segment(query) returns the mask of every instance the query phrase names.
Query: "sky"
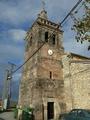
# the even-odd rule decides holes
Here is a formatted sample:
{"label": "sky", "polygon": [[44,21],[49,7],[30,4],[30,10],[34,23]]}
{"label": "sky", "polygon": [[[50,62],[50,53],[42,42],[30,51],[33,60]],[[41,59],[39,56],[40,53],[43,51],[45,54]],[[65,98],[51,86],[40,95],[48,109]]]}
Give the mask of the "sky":
{"label": "sky", "polygon": [[[24,62],[24,48],[25,42],[24,40],[26,33],[36,19],[38,14],[39,14],[42,9],[42,0],[0,0],[0,97],[2,93],[3,83],[3,82],[5,78],[5,71],[8,67],[8,62],[12,62],[12,63],[16,64],[16,68]],[[46,4],[45,6],[46,12],[47,10],[49,20],[54,21],[52,22],[60,23],[67,14],[76,3],[79,0],[44,0]],[[64,30],[63,37],[63,44],[66,52],[71,52],[85,56],[90,57],[90,51],[87,51],[88,43],[86,42],[83,44],[77,43],[74,37],[75,35],[75,34],[72,30],[71,32],[71,27],[73,23],[71,19],[69,17],[63,25],[62,28],[63,32]],[[18,93],[19,84],[21,76],[21,70],[19,71],[13,75],[12,83],[12,91],[14,95],[14,99],[16,99],[18,95],[17,93]]]}

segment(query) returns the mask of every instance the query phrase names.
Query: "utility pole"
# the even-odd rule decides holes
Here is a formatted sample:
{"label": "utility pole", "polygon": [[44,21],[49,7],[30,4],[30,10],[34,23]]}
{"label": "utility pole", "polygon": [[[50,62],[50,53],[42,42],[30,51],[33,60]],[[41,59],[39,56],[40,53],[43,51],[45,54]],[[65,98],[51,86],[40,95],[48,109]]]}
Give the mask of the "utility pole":
{"label": "utility pole", "polygon": [[13,70],[16,65],[10,62],[8,62],[10,66],[10,69],[6,70],[4,83],[3,90],[3,94],[2,98],[3,102],[3,109],[5,109],[5,110],[10,107],[11,97],[11,86],[12,74]]}
{"label": "utility pole", "polygon": [[7,63],[11,66],[10,67],[8,79],[8,100],[7,107],[10,108],[11,99],[12,93],[11,94],[12,82],[12,73],[14,69],[15,66],[16,68],[16,65],[10,62]]}
{"label": "utility pole", "polygon": [[5,73],[4,83],[3,88],[3,94],[2,98],[3,104],[3,109],[5,109],[6,111],[7,107],[8,95],[8,84],[7,79],[8,81],[9,70],[6,70]]}

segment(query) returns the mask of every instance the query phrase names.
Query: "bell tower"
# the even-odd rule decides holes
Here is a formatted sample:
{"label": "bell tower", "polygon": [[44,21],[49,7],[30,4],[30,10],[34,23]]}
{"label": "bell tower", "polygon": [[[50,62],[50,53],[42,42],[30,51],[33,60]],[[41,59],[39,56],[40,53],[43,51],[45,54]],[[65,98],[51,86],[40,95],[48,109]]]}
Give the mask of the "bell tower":
{"label": "bell tower", "polygon": [[25,56],[25,60],[29,59],[29,60],[25,65],[23,69],[21,82],[20,86],[19,99],[19,105],[24,106],[29,106],[33,107],[34,111],[35,120],[53,120],[58,119],[60,113],[64,111],[65,110],[64,95],[64,88],[63,73],[62,56],[64,53],[64,51],[62,45],[62,40],[63,32],[60,27],[59,24],[57,24],[48,20],[47,13],[45,10],[46,9],[43,9],[38,16],[36,20],[28,31],[25,39],[26,45]]}

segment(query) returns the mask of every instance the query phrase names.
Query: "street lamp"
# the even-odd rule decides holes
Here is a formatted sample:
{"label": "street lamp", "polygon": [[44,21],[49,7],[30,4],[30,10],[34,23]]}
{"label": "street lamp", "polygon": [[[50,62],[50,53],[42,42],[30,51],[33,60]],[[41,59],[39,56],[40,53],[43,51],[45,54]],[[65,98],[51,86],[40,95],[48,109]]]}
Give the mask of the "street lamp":
{"label": "street lamp", "polygon": [[15,66],[17,66],[15,64],[8,62],[11,66],[11,69],[7,70],[6,71],[5,79],[4,83],[3,94],[2,98],[3,96],[3,109],[6,109],[10,107],[11,91],[11,86],[12,74],[14,67]]}

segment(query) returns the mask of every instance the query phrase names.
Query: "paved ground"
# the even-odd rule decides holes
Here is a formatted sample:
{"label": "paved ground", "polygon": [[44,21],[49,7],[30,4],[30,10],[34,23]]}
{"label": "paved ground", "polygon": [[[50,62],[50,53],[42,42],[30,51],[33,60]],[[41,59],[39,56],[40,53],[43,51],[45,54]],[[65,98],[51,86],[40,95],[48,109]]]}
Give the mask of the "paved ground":
{"label": "paved ground", "polygon": [[13,115],[14,117],[13,112],[3,112],[5,113],[1,113],[0,116],[0,120],[17,120],[15,119],[14,119]]}

